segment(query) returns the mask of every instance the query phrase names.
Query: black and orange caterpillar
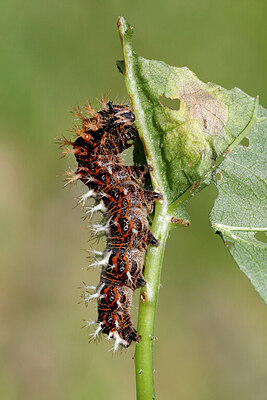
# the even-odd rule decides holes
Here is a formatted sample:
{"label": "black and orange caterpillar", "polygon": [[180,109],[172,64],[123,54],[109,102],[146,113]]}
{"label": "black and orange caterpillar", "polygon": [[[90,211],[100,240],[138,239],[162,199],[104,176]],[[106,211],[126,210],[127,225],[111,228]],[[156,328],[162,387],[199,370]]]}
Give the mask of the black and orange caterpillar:
{"label": "black and orange caterpillar", "polygon": [[97,211],[102,211],[105,219],[104,225],[92,225],[96,235],[103,231],[107,236],[107,247],[103,253],[94,252],[102,256],[101,260],[91,264],[101,266],[102,270],[99,284],[95,289],[95,293],[90,292],[91,287],[85,286],[84,300],[88,303],[91,299],[96,298],[98,303],[98,315],[96,331],[91,335],[96,339],[101,332],[107,334],[109,338],[115,339],[114,351],[120,346],[127,347],[134,341],[138,342],[141,338],[137,333],[132,324],[130,313],[133,291],[138,288],[143,287],[146,283],[143,276],[144,264],[144,253],[148,245],[158,246],[158,241],[150,232],[147,215],[153,211],[154,202],[162,196],[158,193],[144,189],[145,177],[148,172],[148,166],[124,166],[119,154],[124,150],[130,147],[137,136],[137,130],[134,123],[135,116],[128,106],[103,102],[103,110],[96,112],[90,107],[86,108],[87,117],[82,109],[76,110],[76,114],[81,123],[75,130],[77,137],[73,142],[64,139],[63,144],[71,145],[72,149],[66,151],[74,153],[79,167],[73,174],[69,174],[68,183],[80,179],[90,190],[82,196],[83,204],[90,196],[99,201],[97,205],[87,211],[91,214]]}

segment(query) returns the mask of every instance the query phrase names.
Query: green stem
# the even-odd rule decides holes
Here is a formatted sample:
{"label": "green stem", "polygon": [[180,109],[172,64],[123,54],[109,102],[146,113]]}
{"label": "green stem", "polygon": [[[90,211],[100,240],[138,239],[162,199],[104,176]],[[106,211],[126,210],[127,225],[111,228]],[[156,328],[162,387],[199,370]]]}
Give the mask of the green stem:
{"label": "green stem", "polygon": [[152,142],[144,139],[149,137],[150,133],[146,126],[142,104],[138,87],[136,84],[135,68],[136,56],[132,49],[132,29],[122,16],[118,22],[119,31],[123,46],[125,77],[128,93],[135,110],[136,122],[139,127],[139,135],[145,146],[145,150],[149,165],[152,166],[151,176],[154,190],[158,191],[163,195],[164,201],[156,203],[155,214],[151,230],[153,234],[159,241],[159,246],[155,247],[151,246],[147,251],[144,276],[147,282],[146,286],[141,292],[138,323],[138,333],[143,337],[136,347],[135,358],[137,400],[150,400],[155,399],[154,382],[154,368],[153,364],[154,344],[154,332],[155,320],[160,282],[161,269],[166,241],[170,227],[171,215],[168,209],[167,200],[164,190],[165,186],[162,180],[160,170],[160,166],[157,160],[156,151]]}
{"label": "green stem", "polygon": [[142,290],[139,308],[138,333],[142,336],[142,340],[136,345],[135,360],[136,382],[137,400],[150,400],[155,399],[154,382],[154,367],[153,363],[155,335],[154,337],[155,318],[157,306],[160,283],[161,270],[166,240],[167,238],[170,225],[170,218],[166,204],[162,204],[158,203],[156,208],[151,231],[160,243],[158,247],[150,247],[147,252],[145,267],[145,278],[147,282],[146,287]]}

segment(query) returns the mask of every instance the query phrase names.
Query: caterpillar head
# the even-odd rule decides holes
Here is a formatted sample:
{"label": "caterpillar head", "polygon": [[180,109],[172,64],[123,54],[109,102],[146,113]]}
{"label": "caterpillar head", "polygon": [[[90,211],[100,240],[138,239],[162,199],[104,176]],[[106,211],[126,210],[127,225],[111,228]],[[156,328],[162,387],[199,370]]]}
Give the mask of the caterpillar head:
{"label": "caterpillar head", "polygon": [[115,105],[111,102],[108,102],[107,104],[109,108],[109,111],[114,117],[113,123],[118,125],[119,124],[128,125],[126,126],[133,124],[135,120],[135,116],[128,106],[124,105]]}
{"label": "caterpillar head", "polygon": [[116,105],[110,102],[107,103],[109,108],[108,113],[109,111],[110,120],[109,122],[111,127],[122,134],[126,141],[131,140],[135,140],[137,136],[137,130],[135,124],[134,125],[135,119],[135,115],[128,106],[124,105]]}

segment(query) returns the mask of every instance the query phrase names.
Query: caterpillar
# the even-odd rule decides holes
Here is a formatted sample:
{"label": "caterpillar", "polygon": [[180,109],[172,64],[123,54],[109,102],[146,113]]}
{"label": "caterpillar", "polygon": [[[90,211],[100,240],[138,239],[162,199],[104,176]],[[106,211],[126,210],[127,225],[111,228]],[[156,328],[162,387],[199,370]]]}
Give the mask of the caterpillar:
{"label": "caterpillar", "polygon": [[146,176],[149,171],[148,166],[127,166],[123,164],[120,153],[131,146],[137,137],[138,133],[134,122],[135,117],[129,106],[103,101],[103,110],[96,112],[89,106],[75,111],[80,123],[75,129],[76,137],[74,141],[63,140],[63,145],[70,145],[73,147],[64,153],[74,153],[78,166],[74,173],[68,173],[67,184],[79,180],[88,187],[88,191],[82,196],[81,201],[84,205],[88,198],[92,197],[98,202],[95,206],[88,209],[87,214],[92,215],[99,210],[104,214],[104,225],[96,224],[91,227],[96,235],[103,233],[107,235],[107,244],[104,252],[93,252],[103,258],[90,265],[102,267],[99,283],[92,294],[90,286],[85,286],[84,299],[87,305],[91,299],[97,299],[98,317],[97,321],[92,322],[98,325],[92,336],[96,340],[102,332],[115,340],[114,351],[121,347],[128,347],[133,342],[138,342],[142,339],[133,326],[130,314],[130,309],[134,290],[145,286],[146,282],[143,275],[144,269],[144,254],[148,245],[158,246],[158,241],[150,231],[147,216],[152,213],[155,201],[161,199],[161,194],[144,189]]}

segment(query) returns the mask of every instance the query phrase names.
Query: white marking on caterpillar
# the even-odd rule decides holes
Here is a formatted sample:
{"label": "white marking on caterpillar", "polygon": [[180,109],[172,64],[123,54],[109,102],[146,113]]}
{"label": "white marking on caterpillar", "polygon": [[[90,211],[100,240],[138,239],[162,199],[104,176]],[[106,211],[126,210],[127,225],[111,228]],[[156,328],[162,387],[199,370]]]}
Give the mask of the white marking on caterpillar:
{"label": "white marking on caterpillar", "polygon": [[109,219],[107,223],[103,225],[99,224],[93,224],[91,228],[92,232],[95,234],[99,233],[100,232],[109,233],[109,227],[110,221]]}
{"label": "white marking on caterpillar", "polygon": [[90,264],[87,268],[91,268],[91,267],[95,268],[97,267],[99,268],[101,266],[107,266],[109,261],[110,256],[112,252],[110,250],[108,253],[107,251],[103,259],[99,261],[95,261],[95,262]]}
{"label": "white marking on caterpillar", "polygon": [[82,206],[85,206],[87,199],[91,197],[96,197],[96,193],[95,191],[91,189],[92,190],[90,190],[81,196],[79,202],[80,204],[81,202]]}
{"label": "white marking on caterpillar", "polygon": [[89,334],[89,336],[92,336],[94,340],[97,340],[99,337],[99,335],[102,330],[102,323],[100,322],[97,324],[99,325],[95,330],[93,333]]}
{"label": "white marking on caterpillar", "polygon": [[104,252],[93,250],[87,250],[87,252],[91,253],[97,256],[103,256],[104,254]]}
{"label": "white marking on caterpillar", "polygon": [[127,275],[129,282],[132,283],[132,279],[131,275],[129,271],[127,271],[126,275]]}
{"label": "white marking on caterpillar", "polygon": [[[87,305],[91,300],[103,298],[103,295],[100,295],[102,288],[106,285],[102,284],[97,287],[93,286],[85,286],[84,301]],[[92,294],[89,292],[88,294],[87,290],[96,290],[96,292]]]}
{"label": "white marking on caterpillar", "polygon": [[87,328],[91,327],[93,325],[99,323],[97,321],[91,320],[87,320],[86,322],[85,320],[85,324],[84,327]]}
{"label": "white marking on caterpillar", "polygon": [[[118,307],[122,309],[123,308],[122,304],[118,299],[117,302]],[[117,319],[115,322],[116,325],[117,321]]]}
{"label": "white marking on caterpillar", "polygon": [[93,207],[87,207],[86,215],[87,214],[89,214],[90,218],[94,215],[93,214],[99,211],[103,212],[103,213],[107,211],[107,208],[105,206],[103,201],[100,201],[100,203]]}
{"label": "white marking on caterpillar", "polygon": [[118,332],[117,331],[113,331],[115,332],[111,333],[113,338],[115,339],[115,343],[113,349],[114,352],[116,352],[121,344],[122,346],[126,347],[130,344],[129,343],[120,337]]}
{"label": "white marking on caterpillar", "polygon": [[96,290],[96,286],[91,286],[85,285],[84,288],[86,290]]}
{"label": "white marking on caterpillar", "polygon": [[84,299],[85,303],[89,303],[90,301],[94,299],[99,298],[99,296],[100,296],[98,292],[97,292],[93,294],[85,293],[84,295]]}

